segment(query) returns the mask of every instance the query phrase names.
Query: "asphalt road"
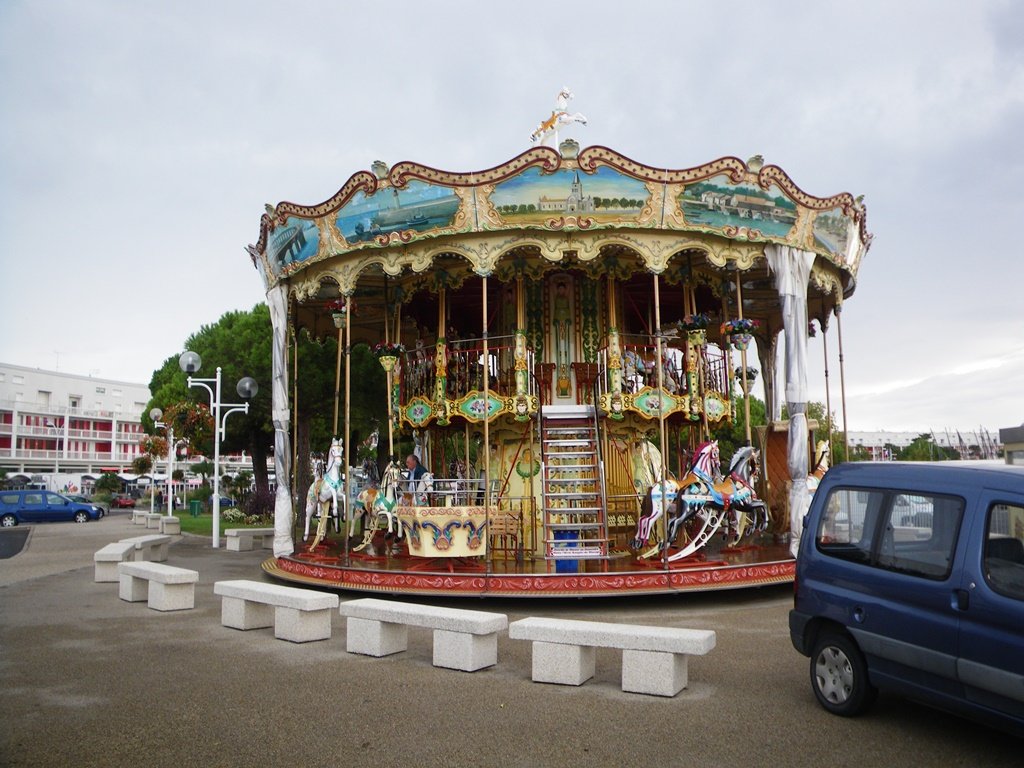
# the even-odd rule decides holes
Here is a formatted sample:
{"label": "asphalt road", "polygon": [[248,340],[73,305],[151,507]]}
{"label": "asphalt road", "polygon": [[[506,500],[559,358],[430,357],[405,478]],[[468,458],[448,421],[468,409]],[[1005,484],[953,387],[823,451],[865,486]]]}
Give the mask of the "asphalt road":
{"label": "asphalt road", "polygon": [[1024,741],[885,694],[866,717],[845,720],[827,714],[815,702],[808,683],[808,661],[790,648],[787,627],[791,587],[625,600],[452,600],[451,605],[508,613],[510,620],[533,615],[714,629],[718,645],[709,655],[690,659],[688,688],[671,700],[621,692],[619,652],[598,649],[596,678],[577,688],[531,682],[529,643],[499,638],[499,665],[473,674],[432,667],[430,632],[410,629],[410,650],[384,660],[350,655],[344,649],[344,619],[335,613],[332,640],[298,645],[274,639],[272,629],[243,632],[222,627],[213,582],[223,579],[265,579],[258,567],[266,552],[236,553],[212,549],[207,538],[184,536],[171,546],[168,563],[200,571],[195,610],[163,614],[117,598],[117,584],[94,584],[92,553],[105,544],[141,531],[118,513],[97,522],[36,525],[23,552],[0,563],[0,764],[4,766],[404,766],[714,766],[1021,766]]}

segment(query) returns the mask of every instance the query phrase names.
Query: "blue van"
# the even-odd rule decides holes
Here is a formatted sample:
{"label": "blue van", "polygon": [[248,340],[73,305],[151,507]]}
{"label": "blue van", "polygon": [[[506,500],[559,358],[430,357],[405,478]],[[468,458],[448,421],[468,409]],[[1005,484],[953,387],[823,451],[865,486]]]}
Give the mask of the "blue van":
{"label": "blue van", "polygon": [[101,508],[91,504],[77,503],[60,494],[49,491],[34,489],[0,491],[0,527],[12,527],[21,523],[30,523],[54,521],[65,521],[84,522],[100,519],[103,515]]}
{"label": "blue van", "polygon": [[1024,735],[1024,467],[938,463],[847,463],[832,468],[821,481],[806,515],[797,558],[794,606],[789,618],[791,641],[796,650],[810,659],[810,685],[821,706],[836,715],[853,716],[867,710],[880,688]]}

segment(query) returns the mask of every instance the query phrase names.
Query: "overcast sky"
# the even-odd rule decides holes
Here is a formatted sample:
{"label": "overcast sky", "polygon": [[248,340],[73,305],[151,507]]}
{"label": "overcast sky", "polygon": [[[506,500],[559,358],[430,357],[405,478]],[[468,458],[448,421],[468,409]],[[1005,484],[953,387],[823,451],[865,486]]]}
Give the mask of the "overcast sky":
{"label": "overcast sky", "polygon": [[[812,195],[864,194],[874,241],[843,315],[847,411],[850,430],[998,429],[1024,422],[1024,152],[1024,3],[1005,0],[667,2],[524,4],[477,2],[319,2],[88,0],[1,0],[0,25],[0,361],[141,383],[200,326],[263,300],[262,284],[242,247],[255,241],[265,202],[319,203],[374,160],[413,160],[442,169],[466,171],[493,167],[530,147],[528,135],[551,108],[558,88],[569,85],[590,124],[573,132],[583,146],[602,144],[651,166],[685,168],[727,155],[762,155]],[[825,402],[820,338],[811,340],[811,399]],[[831,397],[837,411],[840,392],[835,332],[829,334]]]}

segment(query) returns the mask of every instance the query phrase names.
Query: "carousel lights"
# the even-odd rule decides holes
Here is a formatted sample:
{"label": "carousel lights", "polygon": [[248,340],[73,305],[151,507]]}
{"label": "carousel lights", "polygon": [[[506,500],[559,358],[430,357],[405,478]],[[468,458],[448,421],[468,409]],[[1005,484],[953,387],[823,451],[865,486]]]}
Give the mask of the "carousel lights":
{"label": "carousel lights", "polygon": [[236,384],[236,392],[246,403],[221,403],[221,377],[222,369],[217,366],[215,378],[194,378],[191,374],[198,372],[202,362],[201,357],[196,352],[186,351],[179,357],[179,366],[183,372],[190,374],[187,381],[189,387],[198,386],[204,388],[209,393],[211,401],[210,407],[214,417],[214,449],[213,472],[214,481],[213,496],[213,517],[212,548],[219,548],[220,530],[220,514],[219,471],[220,443],[224,435],[227,417],[233,412],[249,412],[249,400],[255,397],[258,391],[258,384],[252,377],[244,377]]}

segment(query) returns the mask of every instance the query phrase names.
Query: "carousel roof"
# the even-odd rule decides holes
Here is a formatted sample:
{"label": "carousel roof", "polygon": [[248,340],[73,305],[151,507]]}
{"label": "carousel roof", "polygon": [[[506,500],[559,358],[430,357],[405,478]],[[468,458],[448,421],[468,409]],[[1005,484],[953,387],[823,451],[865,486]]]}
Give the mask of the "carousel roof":
{"label": "carousel roof", "polygon": [[731,156],[682,170],[646,166],[600,145],[582,150],[570,139],[559,150],[539,146],[491,169],[468,173],[442,171],[409,161],[389,168],[381,162],[354,174],[330,199],[311,207],[282,201],[262,215],[258,242],[247,248],[268,289],[285,281],[295,302],[313,312],[303,324],[310,327],[332,297],[355,296],[369,323],[373,310],[357,298],[382,295],[385,285],[400,301],[442,288],[457,289],[470,275],[538,278],[550,269],[576,269],[594,276],[609,274],[623,280],[642,273],[662,275],[669,284],[695,280],[712,286],[741,272],[745,309],[770,321],[779,304],[764,252],[769,243],[789,246],[815,254],[808,292],[809,316],[822,320],[854,290],[859,265],[871,242],[863,201],[845,193],[820,198],[803,192],[779,166],[765,165],[758,155],[745,162]]}

